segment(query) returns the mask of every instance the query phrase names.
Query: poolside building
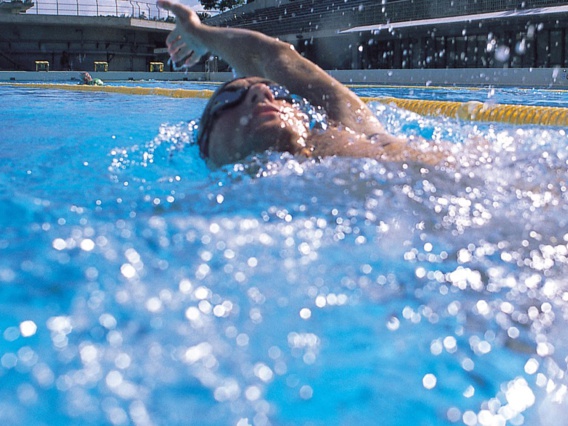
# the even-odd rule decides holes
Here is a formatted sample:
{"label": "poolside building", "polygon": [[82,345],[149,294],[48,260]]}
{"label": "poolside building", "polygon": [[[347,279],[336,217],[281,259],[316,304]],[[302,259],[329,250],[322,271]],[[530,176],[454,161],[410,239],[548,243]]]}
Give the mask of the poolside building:
{"label": "poolside building", "polygon": [[[392,84],[509,85],[520,87],[568,87],[568,6],[564,0],[249,0],[247,4],[206,19],[209,25],[245,28],[259,31],[292,43],[297,50],[343,82]],[[147,78],[138,73],[150,71],[153,63],[161,64],[168,72],[165,38],[174,27],[172,16],[157,8],[154,0],[40,0],[0,0],[0,71],[36,71],[39,63],[48,63],[50,70],[94,71],[97,62],[110,71],[102,79]],[[161,79],[199,79],[223,81],[231,77],[228,66],[217,58],[205,58],[188,73],[161,73]],[[30,76],[1,73],[0,79],[24,79]]]}
{"label": "poolside building", "polygon": [[43,0],[35,3],[30,0],[0,0],[0,71],[35,71],[40,64],[42,70],[59,71],[94,71],[96,63],[101,65],[101,69],[116,71],[148,71],[151,62],[164,61],[168,58],[163,49],[166,36],[174,28],[173,19],[166,12],[157,8],[154,1],[82,0]]}

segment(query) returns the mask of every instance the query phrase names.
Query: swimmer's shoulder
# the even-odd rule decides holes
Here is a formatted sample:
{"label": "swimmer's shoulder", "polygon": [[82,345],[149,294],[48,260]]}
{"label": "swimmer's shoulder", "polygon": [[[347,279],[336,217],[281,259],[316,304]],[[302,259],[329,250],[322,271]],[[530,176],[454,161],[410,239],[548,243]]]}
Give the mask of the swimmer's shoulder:
{"label": "swimmer's shoulder", "polygon": [[357,133],[341,127],[331,127],[324,132],[314,132],[309,139],[310,157],[320,157],[339,156],[357,158],[367,158],[389,162],[414,162],[432,165],[447,163],[449,158],[449,153],[443,144],[423,141],[419,143],[411,142],[405,138],[397,137],[384,132],[367,135]]}
{"label": "swimmer's shoulder", "polygon": [[386,152],[385,145],[398,144],[402,141],[387,134],[384,134],[384,138],[376,136],[372,139],[363,134],[352,131],[344,127],[331,126],[323,132],[320,131],[312,132],[309,139],[309,144],[313,156],[320,157],[334,156],[361,157],[379,158],[384,156]]}

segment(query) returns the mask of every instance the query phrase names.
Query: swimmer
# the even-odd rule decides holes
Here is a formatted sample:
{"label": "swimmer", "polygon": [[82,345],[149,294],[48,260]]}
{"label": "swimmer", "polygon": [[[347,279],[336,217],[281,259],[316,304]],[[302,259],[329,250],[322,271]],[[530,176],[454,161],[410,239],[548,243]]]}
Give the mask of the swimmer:
{"label": "swimmer", "polygon": [[102,86],[103,84],[102,80],[101,80],[97,78],[93,79],[91,75],[87,72],[82,72],[81,75],[81,83],[79,84]]}
{"label": "swimmer", "polygon": [[[240,77],[221,86],[210,99],[198,124],[197,141],[202,155],[215,165],[229,164],[241,160],[250,154],[271,150],[318,158],[330,156],[367,157],[387,161],[415,161],[428,164],[438,164],[448,159],[444,147],[420,140],[418,144],[411,144],[409,140],[388,134],[375,115],[359,97],[315,64],[300,55],[291,45],[257,32],[243,29],[214,27],[203,24],[195,12],[185,5],[167,0],[158,0],[158,6],[176,15],[176,27],[167,37],[166,42],[171,61],[176,69],[193,67],[208,51],[218,55],[228,62]],[[421,149],[426,144],[429,148]]]}

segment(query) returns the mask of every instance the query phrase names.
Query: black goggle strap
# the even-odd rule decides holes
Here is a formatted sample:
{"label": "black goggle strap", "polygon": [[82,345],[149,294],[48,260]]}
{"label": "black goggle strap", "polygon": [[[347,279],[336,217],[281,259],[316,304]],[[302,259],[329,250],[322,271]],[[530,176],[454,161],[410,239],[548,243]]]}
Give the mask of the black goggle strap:
{"label": "black goggle strap", "polygon": [[246,88],[240,88],[236,90],[228,90],[224,91],[217,95],[210,109],[210,114],[213,116],[220,111],[225,108],[238,103],[242,100],[248,91],[248,87]]}
{"label": "black goggle strap", "polygon": [[[241,102],[248,92],[252,85],[247,87],[242,87],[235,90],[227,90],[219,94],[216,98],[210,110],[212,115],[227,107],[234,105]],[[268,85],[268,86],[276,100],[281,100],[292,101],[292,97],[289,91],[284,86],[278,85]]]}

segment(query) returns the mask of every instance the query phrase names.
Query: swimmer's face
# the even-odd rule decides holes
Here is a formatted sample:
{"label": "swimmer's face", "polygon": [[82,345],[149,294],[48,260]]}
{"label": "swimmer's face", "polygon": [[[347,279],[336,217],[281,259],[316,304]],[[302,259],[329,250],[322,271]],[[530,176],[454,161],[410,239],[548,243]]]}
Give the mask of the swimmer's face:
{"label": "swimmer's face", "polygon": [[257,78],[236,80],[225,87],[225,90],[234,91],[242,93],[242,98],[226,107],[222,108],[215,116],[209,135],[208,155],[211,161],[218,165],[230,163],[240,160],[254,152],[262,152],[268,149],[280,151],[296,152],[303,148],[307,134],[306,116],[285,99],[275,99],[280,97],[277,91],[271,89],[270,82],[264,82]]}

